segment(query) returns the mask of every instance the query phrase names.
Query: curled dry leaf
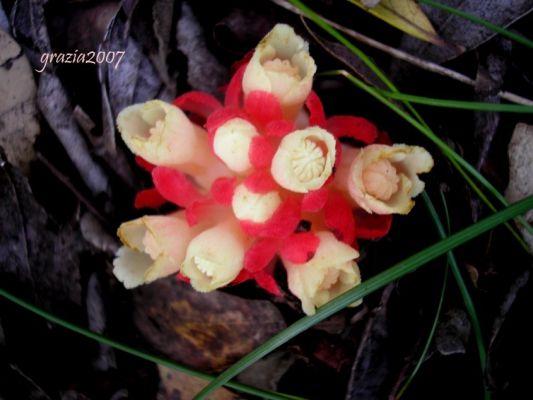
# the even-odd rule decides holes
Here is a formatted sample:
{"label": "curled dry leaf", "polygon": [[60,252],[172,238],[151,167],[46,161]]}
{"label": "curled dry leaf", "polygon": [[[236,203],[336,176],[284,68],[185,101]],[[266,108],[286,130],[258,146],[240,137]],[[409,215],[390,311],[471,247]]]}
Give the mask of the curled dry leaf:
{"label": "curled dry leaf", "polygon": [[37,112],[35,103],[36,87],[31,68],[19,45],[6,33],[0,30],[0,46],[2,50],[0,54],[0,101],[0,145],[4,148],[9,162],[27,172],[30,162],[34,157],[33,144],[40,131],[36,116]]}
{"label": "curled dry leaf", "polygon": [[[508,151],[510,165],[509,180],[509,184],[506,190],[505,195],[510,202],[514,202],[533,194],[533,126],[522,123],[518,123],[515,127],[512,138],[509,144]],[[533,235],[529,234],[523,227],[520,227],[524,238],[528,243],[533,253]],[[526,214],[526,219],[530,224],[533,223],[533,209]]]}
{"label": "curled dry leaf", "polygon": [[444,45],[445,43],[435,30],[423,11],[414,0],[383,0],[379,2],[374,1],[370,2],[363,0],[348,0],[352,3],[358,6],[373,15],[381,19],[391,25],[416,38],[438,45]]}

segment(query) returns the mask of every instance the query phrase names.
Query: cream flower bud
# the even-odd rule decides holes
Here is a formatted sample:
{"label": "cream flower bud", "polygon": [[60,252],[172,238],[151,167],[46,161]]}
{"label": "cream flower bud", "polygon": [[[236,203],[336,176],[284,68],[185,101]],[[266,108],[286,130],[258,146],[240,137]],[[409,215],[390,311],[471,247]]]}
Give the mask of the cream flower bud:
{"label": "cream flower bud", "polygon": [[249,171],[252,167],[249,156],[249,152],[252,140],[254,137],[259,135],[254,126],[249,122],[241,118],[235,118],[228,121],[219,127],[215,133],[213,146],[214,152],[226,165],[229,169],[239,174],[243,174]]}
{"label": "cream flower bud", "polygon": [[395,213],[407,215],[414,205],[412,198],[421,193],[424,188],[424,183],[419,179],[418,174],[430,171],[433,166],[433,160],[431,156],[424,148],[416,146],[409,146],[401,144],[391,146],[375,144],[365,147],[357,154],[351,164],[347,182],[350,195],[360,207],[370,213],[387,214]]}
{"label": "cream flower bud", "polygon": [[174,166],[190,162],[197,151],[197,145],[198,133],[196,128],[178,107],[160,100],[153,100],[145,103],[132,105],[122,110],[117,117],[117,125],[124,141],[133,153],[156,165]]}
{"label": "cream flower bud", "polygon": [[235,215],[239,220],[245,220],[257,223],[262,223],[271,218],[282,202],[281,198],[278,192],[274,191],[259,194],[250,191],[244,184],[240,184],[235,190],[232,200],[232,208]]}
{"label": "cream flower bud", "polygon": [[118,251],[113,263],[114,267],[113,272],[119,281],[123,282],[125,288],[132,288],[172,274],[178,271],[185,257],[186,249],[194,234],[198,233],[198,229],[189,227],[184,216],[184,212],[180,212],[167,216],[145,216],[122,224],[118,230],[118,235],[124,245]]}
{"label": "cream flower bud", "polygon": [[272,161],[271,170],[272,175],[276,182],[284,188],[294,192],[305,193],[314,190],[319,189],[331,175],[335,161],[335,139],[332,134],[321,128],[317,127],[311,127],[306,129],[294,131],[283,138]]}
{"label": "cream flower bud", "polygon": [[321,306],[350,289],[361,283],[360,271],[354,260],[360,255],[356,250],[344,243],[337,240],[331,232],[324,231],[315,233],[320,238],[320,243],[313,258],[305,264],[294,264],[282,258],[282,262],[287,270],[289,290],[301,300],[304,313],[312,316],[315,312],[315,308]]}
{"label": "cream flower bud", "polygon": [[243,88],[245,95],[255,90],[266,91],[275,95],[279,100],[286,118],[294,120],[311,90],[313,77],[316,70],[315,62],[309,54],[308,43],[298,36],[290,26],[283,24],[277,24],[263,39],[256,48],[252,57],[245,71],[243,79]]}
{"label": "cream flower bud", "polygon": [[181,269],[182,274],[189,278],[193,288],[201,292],[210,292],[229,283],[236,278],[239,273],[243,268],[244,256],[248,243],[238,224],[235,220],[231,219],[204,231],[195,237],[190,243],[187,249],[186,256]]}

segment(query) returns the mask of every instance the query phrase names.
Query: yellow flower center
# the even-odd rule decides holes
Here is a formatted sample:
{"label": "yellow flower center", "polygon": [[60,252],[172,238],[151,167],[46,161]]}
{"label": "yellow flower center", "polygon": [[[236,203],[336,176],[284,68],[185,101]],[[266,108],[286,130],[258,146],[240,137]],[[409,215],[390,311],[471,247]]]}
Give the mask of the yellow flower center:
{"label": "yellow flower center", "polygon": [[318,144],[311,140],[304,140],[302,146],[294,149],[293,152],[293,156],[291,160],[291,165],[296,176],[302,182],[308,182],[318,177],[323,173],[326,161],[325,160],[324,153]]}
{"label": "yellow flower center", "polygon": [[378,199],[384,201],[389,200],[393,194],[397,192],[400,179],[395,168],[389,160],[380,160],[368,166],[363,172],[363,183],[368,193]]}

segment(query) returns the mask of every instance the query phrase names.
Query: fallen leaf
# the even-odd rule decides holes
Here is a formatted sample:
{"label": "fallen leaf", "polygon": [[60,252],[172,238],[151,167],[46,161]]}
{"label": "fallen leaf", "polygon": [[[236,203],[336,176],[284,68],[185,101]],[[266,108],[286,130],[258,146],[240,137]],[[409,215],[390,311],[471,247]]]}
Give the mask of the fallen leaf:
{"label": "fallen leaf", "polygon": [[[518,123],[515,128],[508,148],[509,162],[509,183],[505,193],[506,198],[511,202],[515,202],[533,194],[533,125],[529,125],[522,123]],[[518,227],[533,253],[533,235],[529,233],[521,226]],[[529,210],[525,215],[526,220],[533,225],[533,210]]]}
{"label": "fallen leaf", "polygon": [[[422,6],[422,8],[438,30],[442,38],[447,41],[462,46],[466,51],[474,49],[497,34],[491,30],[462,18],[430,6]],[[480,0],[448,0],[443,3],[458,10],[477,16],[503,28],[508,26],[528,13],[533,9],[533,2],[529,0],[515,0],[511,1],[491,0],[484,0],[481,4]],[[426,42],[421,42],[406,36],[401,43],[401,48],[422,58],[437,63],[443,63],[460,55],[451,49],[438,47]]]}
{"label": "fallen leaf", "polygon": [[87,249],[79,232],[68,226],[64,226],[60,230],[49,218],[45,211],[36,201],[27,180],[18,171],[5,161],[0,153],[0,191],[0,221],[2,221],[0,232],[0,282],[11,289],[20,288],[29,300],[34,299],[38,304],[51,311],[65,311],[65,307],[81,307],[80,254]]}
{"label": "fallen leaf", "polygon": [[190,6],[186,2],[182,2],[181,15],[177,25],[177,42],[178,48],[187,58],[188,71],[187,72],[187,81],[193,89],[207,92],[213,94],[217,94],[219,88],[228,81],[228,71],[214,56],[207,48],[203,35],[203,31]]}
{"label": "fallen leaf", "polygon": [[367,322],[350,374],[350,378],[346,394],[346,400],[357,399],[371,399],[386,398],[389,390],[387,386],[390,371],[393,361],[389,350],[390,344],[389,322],[387,316],[388,307],[392,292],[395,286],[391,283],[383,292],[379,307],[375,310],[373,315]]}
{"label": "fallen leaf", "polygon": [[268,301],[252,300],[241,298],[219,291],[208,293],[199,293],[183,282],[171,278],[158,281],[134,290],[134,319],[135,323],[146,339],[156,350],[181,363],[204,370],[219,370],[227,366],[252,350],[285,327],[284,320],[275,306]]}
{"label": "fallen leaf", "polygon": [[39,107],[48,123],[58,138],[68,154],[88,188],[95,194],[107,192],[109,185],[108,178],[100,166],[92,159],[89,149],[77,124],[73,115],[73,107],[69,99],[66,91],[58,77],[51,73],[45,71],[40,75],[37,97]]}
{"label": "fallen leaf", "polygon": [[242,383],[255,387],[259,387],[268,390],[276,391],[279,382],[288,370],[294,363],[297,359],[299,357],[290,352],[282,351],[276,351],[256,362],[240,374],[238,375],[237,380]]}
{"label": "fallen leaf", "polygon": [[37,109],[35,104],[36,88],[31,67],[20,46],[6,33],[0,30],[0,47],[2,51],[0,55],[0,101],[0,144],[5,150],[9,162],[21,169],[27,174],[30,162],[34,157],[33,144],[40,130],[37,118]]}
{"label": "fallen leaf", "polygon": [[443,47],[446,43],[442,40],[434,29],[431,23],[422,10],[414,0],[383,0],[378,3],[372,2],[370,6],[364,4],[364,0],[347,0],[373,15],[381,19],[391,25],[414,37]]}
{"label": "fallen leaf", "polygon": [[[200,391],[204,388],[207,382],[201,378],[197,378],[175,370],[170,369],[164,366],[158,365],[158,368],[161,381],[161,389],[159,394],[165,399],[192,399]],[[220,388],[209,396],[210,400],[237,400],[239,397],[228,390],[224,388]]]}

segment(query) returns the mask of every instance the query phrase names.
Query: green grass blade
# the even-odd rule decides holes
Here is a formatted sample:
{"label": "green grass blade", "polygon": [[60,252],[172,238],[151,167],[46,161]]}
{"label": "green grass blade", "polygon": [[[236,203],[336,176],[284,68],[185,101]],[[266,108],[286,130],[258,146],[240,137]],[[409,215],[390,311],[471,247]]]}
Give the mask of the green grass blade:
{"label": "green grass blade", "polygon": [[[460,272],[457,262],[453,253],[449,251],[448,256],[448,261],[451,267],[452,272],[460,291],[466,309],[471,321],[478,352],[482,373],[486,370],[486,350],[479,320],[473,301],[468,290],[465,282]],[[435,224],[439,235],[441,238],[445,238],[446,234],[443,226],[431,200],[428,195],[424,192],[422,196],[427,208],[430,213]],[[489,400],[491,398],[491,394],[487,387],[483,384],[484,390],[484,396],[485,400]]]}
{"label": "green grass blade", "polygon": [[[40,308],[17,297],[4,289],[0,288],[0,296],[37,315],[53,323],[83,336],[137,357],[181,372],[191,376],[203,379],[209,381],[214,379],[214,376],[202,372],[179,364],[170,360],[161,357],[155,356],[113,340],[103,335],[94,332],[62,319]],[[300,397],[273,392],[256,388],[242,384],[231,382],[227,382],[226,386],[239,391],[267,399],[278,400],[306,400]]]}
{"label": "green grass blade", "polygon": [[512,32],[475,15],[470,14],[433,0],[419,0],[420,3],[426,4],[430,6],[447,12],[468,20],[474,23],[485,27],[508,38],[524,45],[530,48],[533,48],[533,41],[521,35]]}
{"label": "green grass blade", "polygon": [[[322,75],[343,76],[355,85],[373,96],[400,116],[423,134],[437,146],[450,160],[455,166],[459,166],[476,178],[504,205],[508,204],[507,200],[498,192],[491,183],[472,166],[429,129],[426,124],[417,120],[395,104],[391,102],[377,90],[373,87],[365,83],[346,71],[342,70],[338,70],[322,73]],[[523,217],[517,218],[525,228],[526,226],[527,231],[533,233],[533,229]],[[482,198],[494,212],[496,209],[488,200],[484,195]],[[483,193],[474,184],[474,189],[478,194]],[[472,182],[470,179],[466,182]]]}
{"label": "green grass blade", "polygon": [[440,99],[388,91],[375,88],[379,93],[388,98],[410,102],[425,105],[448,108],[470,110],[493,112],[525,113],[529,114],[533,113],[533,106],[510,104],[491,103],[466,101],[446,99]]}
{"label": "green grass blade", "polygon": [[426,263],[448,252],[458,246],[510,219],[526,212],[533,207],[533,195],[524,199],[452,235],[408,258],[379,274],[367,280],[351,290],[345,293],[318,309],[315,315],[302,318],[251,352],[220,375],[195,396],[195,400],[205,399],[208,395],[258,360],[285,343],[297,335],[349,305],[409,273],[413,272]]}
{"label": "green grass blade", "polygon": [[400,399],[406,390],[410,385],[414,379],[422,365],[425,360],[427,354],[434,337],[442,309],[444,298],[445,293],[447,285],[449,272],[449,267],[447,263],[445,268],[442,285],[439,297],[439,301],[435,312],[435,316],[427,338],[426,342],[418,360],[413,370],[407,380],[398,392],[395,398],[396,400]]}

